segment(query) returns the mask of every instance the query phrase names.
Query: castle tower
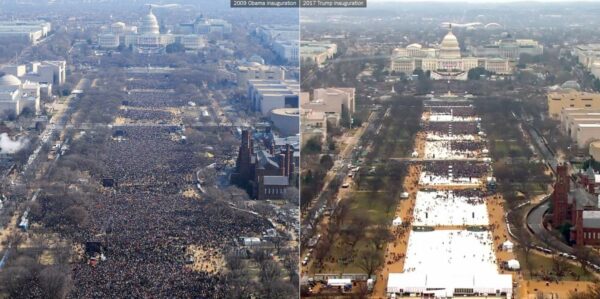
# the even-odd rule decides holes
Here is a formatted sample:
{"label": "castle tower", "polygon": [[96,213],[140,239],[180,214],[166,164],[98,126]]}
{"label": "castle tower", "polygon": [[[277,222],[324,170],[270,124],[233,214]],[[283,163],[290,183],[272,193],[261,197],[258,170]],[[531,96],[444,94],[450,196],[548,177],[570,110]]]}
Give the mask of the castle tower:
{"label": "castle tower", "polygon": [[251,130],[242,130],[241,144],[239,150],[236,166],[237,172],[242,180],[246,181],[250,179],[251,169],[251,158],[253,154],[253,143]]}
{"label": "castle tower", "polygon": [[551,196],[552,203],[553,207],[553,211],[552,220],[555,227],[562,225],[567,219],[568,211],[568,193],[570,189],[570,184],[568,170],[566,165],[562,164],[557,166],[557,180],[554,186],[554,190]]}

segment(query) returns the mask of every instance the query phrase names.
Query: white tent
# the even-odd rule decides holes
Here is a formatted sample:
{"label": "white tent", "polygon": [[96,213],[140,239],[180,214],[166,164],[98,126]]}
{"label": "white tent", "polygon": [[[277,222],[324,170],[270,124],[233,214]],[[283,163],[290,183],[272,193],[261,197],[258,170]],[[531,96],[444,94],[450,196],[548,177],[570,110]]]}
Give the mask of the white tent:
{"label": "white tent", "polygon": [[402,220],[400,216],[399,216],[394,219],[392,224],[394,225],[392,226],[398,226],[402,224]]}
{"label": "white tent", "polygon": [[353,284],[352,283],[351,279],[328,279],[327,281],[327,285],[330,286],[339,287],[343,287],[349,285]]}
{"label": "white tent", "polygon": [[409,197],[409,193],[407,192],[402,192],[400,197],[402,198],[400,199],[408,199]]}
{"label": "white tent", "polygon": [[372,290],[374,286],[374,280],[370,278],[367,281],[367,286],[368,290]]}
{"label": "white tent", "polygon": [[512,252],[513,250],[514,245],[510,240],[506,240],[502,245],[502,250],[505,251]]}
{"label": "white tent", "polygon": [[515,270],[519,270],[520,268],[520,264],[518,260],[514,259],[513,260],[509,260],[507,263],[508,269]]}
{"label": "white tent", "polygon": [[260,238],[254,237],[247,237],[249,238],[244,238],[244,245],[246,246],[250,246],[259,245],[261,242]]}
{"label": "white tent", "polygon": [[460,274],[440,273],[424,273],[407,272],[403,273],[390,273],[388,277],[388,282],[386,290],[388,295],[396,293],[407,293],[414,295],[426,293],[435,295],[438,298],[448,298],[457,296],[456,289],[469,289],[473,290],[473,294],[483,294],[494,295],[498,293],[506,293],[508,298],[512,298],[512,274],[506,274],[484,273],[470,274],[464,273]]}

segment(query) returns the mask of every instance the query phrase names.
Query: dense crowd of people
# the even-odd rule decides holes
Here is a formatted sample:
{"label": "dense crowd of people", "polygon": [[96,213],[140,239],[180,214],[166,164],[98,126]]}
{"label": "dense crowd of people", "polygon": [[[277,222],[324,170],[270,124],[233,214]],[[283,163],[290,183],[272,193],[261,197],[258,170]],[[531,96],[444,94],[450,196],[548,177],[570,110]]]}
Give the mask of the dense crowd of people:
{"label": "dense crowd of people", "polygon": [[120,111],[120,116],[134,121],[148,121],[152,120],[154,121],[159,120],[162,122],[166,122],[170,123],[173,119],[173,114],[169,112],[161,110],[152,110],[146,109],[142,110],[138,109],[124,109]]}
{"label": "dense crowd of people", "polygon": [[136,90],[134,91],[129,91],[124,102],[125,106],[138,107],[150,107],[159,108],[183,106],[189,105],[187,104],[194,99],[189,95],[176,93],[175,91],[163,90]]}
{"label": "dense crowd of people", "polygon": [[455,107],[453,107],[435,106],[430,108],[430,110],[431,114],[454,115],[454,116],[467,117],[473,117],[477,115],[473,106]]}
{"label": "dense crowd of people", "polygon": [[149,75],[147,74],[143,76],[138,75],[134,78],[130,79],[127,83],[128,89],[133,90],[156,89],[166,89],[170,88],[173,84],[169,80],[165,80],[165,75],[161,74]]}
{"label": "dense crowd of people", "polygon": [[425,130],[429,132],[442,134],[455,135],[469,135],[478,134],[479,130],[477,122],[430,122],[425,125]]}
{"label": "dense crowd of people", "polygon": [[489,166],[483,163],[472,162],[464,161],[437,161],[433,162],[429,162],[424,164],[424,171],[433,175],[440,176],[448,176],[451,172],[454,177],[479,178],[483,177],[489,170]]}
{"label": "dense crowd of people", "polygon": [[[114,179],[114,187],[106,187],[90,200],[89,220],[79,229],[71,232],[73,241],[82,244],[89,242],[100,242],[104,248],[105,259],[94,265],[84,262],[75,264],[73,276],[74,286],[71,298],[226,298],[229,287],[223,273],[218,270],[210,271],[193,271],[188,264],[190,246],[196,247],[208,254],[208,259],[214,254],[224,255],[239,245],[241,237],[259,235],[273,226],[267,219],[247,212],[234,209],[223,202],[207,198],[201,200],[189,198],[183,195],[184,189],[195,185],[195,171],[208,165],[209,161],[203,158],[180,138],[183,133],[179,126],[125,126],[113,126],[111,136],[102,144],[107,154],[100,159],[101,171],[90,174],[99,181],[107,178]],[[156,108],[165,106],[184,105],[189,100],[172,93],[156,90],[151,92],[132,92],[127,96],[129,105]],[[164,116],[158,111],[127,110],[124,115],[159,120]]]}
{"label": "dense crowd of people", "polygon": [[450,144],[451,150],[455,151],[466,152],[474,152],[483,150],[485,147],[485,143],[481,141],[468,141],[452,140],[454,141],[450,141]]}
{"label": "dense crowd of people", "polygon": [[188,246],[195,245],[207,249],[217,248],[225,251],[235,245],[239,237],[259,233],[271,227],[268,221],[244,212],[233,210],[224,204],[212,201],[199,201],[187,199],[180,195],[168,195],[150,192],[146,193],[139,192],[135,194],[112,193],[100,197],[96,200],[90,223],[76,234],[73,239],[80,242],[94,241],[101,242],[106,248],[106,260],[93,267],[87,264],[76,264],[74,276],[75,280],[74,297],[81,298],[109,298],[126,294],[131,298],[149,297],[198,298],[223,298],[225,287],[220,283],[221,273],[192,272],[185,264],[185,253]]}
{"label": "dense crowd of people", "polygon": [[163,127],[141,126],[119,126],[113,128],[115,138],[106,143],[107,152],[112,153],[107,156],[105,161],[102,161],[105,166],[104,176],[114,179],[121,187],[139,185],[144,187],[155,186],[161,189],[166,188],[176,193],[183,184],[189,183],[182,174],[191,173],[203,165],[203,161],[199,158],[198,154],[186,148],[186,144],[177,140],[180,128],[176,126]]}
{"label": "dense crowd of people", "polygon": [[431,100],[429,101],[425,101],[424,104],[425,107],[453,107],[451,108],[458,107],[471,107],[473,102],[469,101],[457,101],[451,100],[447,101],[441,100]]}

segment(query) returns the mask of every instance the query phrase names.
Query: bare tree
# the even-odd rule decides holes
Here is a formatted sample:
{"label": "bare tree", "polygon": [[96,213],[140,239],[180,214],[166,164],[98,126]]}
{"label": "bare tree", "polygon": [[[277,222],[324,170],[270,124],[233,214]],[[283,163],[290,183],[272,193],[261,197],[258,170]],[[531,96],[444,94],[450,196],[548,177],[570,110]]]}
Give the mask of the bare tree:
{"label": "bare tree", "polygon": [[286,239],[284,236],[283,237],[279,231],[277,235],[277,236],[271,238],[271,242],[272,242],[275,248],[277,254],[279,254],[282,246],[285,243]]}
{"label": "bare tree", "polygon": [[289,202],[295,205],[298,205],[300,200],[300,194],[298,188],[294,187],[287,187],[285,191],[285,199]]}
{"label": "bare tree", "polygon": [[72,287],[72,280],[68,268],[60,266],[50,266],[41,271],[39,275],[39,280],[40,286],[45,298],[65,298],[70,291]]}
{"label": "bare tree", "polygon": [[266,260],[259,264],[260,274],[259,273],[260,281],[265,285],[269,284],[277,280],[281,277],[281,269],[278,264],[274,261],[269,259],[270,260]]}
{"label": "bare tree", "polygon": [[387,226],[381,225],[377,225],[372,232],[372,236],[371,236],[370,240],[374,245],[375,249],[377,250],[381,249],[384,244],[391,240],[392,236],[391,232],[390,231]]}
{"label": "bare tree", "polygon": [[299,259],[298,252],[296,251],[290,250],[283,254],[283,265],[288,274],[290,281],[293,281],[293,276],[297,276],[297,274],[299,267]]}
{"label": "bare tree", "polygon": [[244,264],[242,258],[239,256],[235,254],[231,253],[232,254],[228,254],[225,258],[229,269],[233,271],[239,270],[244,268]]}
{"label": "bare tree", "polygon": [[79,206],[71,206],[64,211],[64,216],[70,224],[74,225],[78,227],[82,226],[87,221],[88,217],[88,212],[83,207]]}
{"label": "bare tree", "polygon": [[566,259],[558,254],[553,254],[552,257],[552,268],[556,275],[560,277],[564,276],[567,266],[567,264]]}
{"label": "bare tree", "polygon": [[258,249],[254,251],[252,255],[253,259],[259,264],[263,263],[266,260],[270,258],[270,256],[269,252],[265,249]]}
{"label": "bare tree", "polygon": [[5,292],[9,295],[9,298],[22,298],[27,296],[28,292],[27,292],[35,277],[34,273],[29,269],[25,267],[17,266],[12,266],[4,269],[0,274],[0,284],[3,288]]}
{"label": "bare tree", "polygon": [[294,285],[285,282],[281,280],[275,280],[264,286],[264,295],[263,293],[264,298],[269,299],[290,298],[297,297],[297,291]]}
{"label": "bare tree", "polygon": [[244,267],[239,269],[228,272],[225,276],[225,280],[227,281],[228,291],[228,297],[235,299],[240,299],[247,298],[248,294],[255,292],[257,290],[257,286],[255,282],[251,279],[251,276],[247,268]]}
{"label": "bare tree", "polygon": [[322,239],[317,245],[315,249],[314,254],[315,260],[319,262],[317,263],[322,263],[322,260],[329,254],[331,245],[330,241],[327,239]]}
{"label": "bare tree", "polygon": [[575,291],[571,291],[568,298],[571,299],[583,299],[596,298],[600,298],[600,282],[595,282],[593,285],[589,286],[587,290],[585,291],[579,290]]}
{"label": "bare tree", "polygon": [[396,205],[397,201],[396,194],[392,192],[386,192],[383,198],[384,204],[386,208],[386,212],[389,213],[392,211],[392,207],[393,209]]}
{"label": "bare tree", "polygon": [[335,219],[336,221],[339,225],[343,225],[345,219],[349,213],[351,209],[351,204],[349,198],[343,198],[339,203],[335,211]]}
{"label": "bare tree", "polygon": [[361,214],[357,214],[353,219],[351,223],[342,230],[343,237],[346,243],[353,249],[361,238],[363,238],[365,229],[369,224],[369,220],[367,215]]}
{"label": "bare tree", "polygon": [[17,231],[13,231],[7,236],[7,240],[10,245],[11,243],[12,248],[17,252],[19,251],[19,246],[25,241],[25,237],[21,232]]}
{"label": "bare tree", "polygon": [[357,266],[361,269],[366,272],[369,277],[374,274],[377,268],[381,266],[382,262],[382,258],[379,253],[375,251],[368,250],[362,252],[358,258],[357,262]]}
{"label": "bare tree", "polygon": [[575,246],[575,250],[574,255],[575,255],[583,270],[587,272],[588,262],[590,262],[591,258],[592,258],[593,254],[592,250],[584,246]]}

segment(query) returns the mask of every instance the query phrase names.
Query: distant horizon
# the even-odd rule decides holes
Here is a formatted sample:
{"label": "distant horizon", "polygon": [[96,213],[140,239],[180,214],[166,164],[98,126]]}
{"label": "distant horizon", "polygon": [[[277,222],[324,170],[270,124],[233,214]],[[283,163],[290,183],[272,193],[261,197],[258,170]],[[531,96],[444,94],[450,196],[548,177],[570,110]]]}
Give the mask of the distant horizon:
{"label": "distant horizon", "polygon": [[458,3],[483,4],[506,3],[572,3],[591,2],[600,3],[600,0],[577,0],[573,1],[569,0],[367,0],[367,5],[374,2],[379,3],[395,3],[399,2],[414,3],[426,3],[435,2]]}

